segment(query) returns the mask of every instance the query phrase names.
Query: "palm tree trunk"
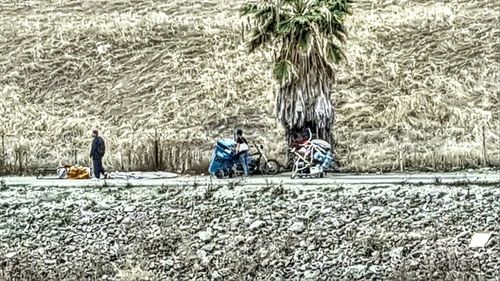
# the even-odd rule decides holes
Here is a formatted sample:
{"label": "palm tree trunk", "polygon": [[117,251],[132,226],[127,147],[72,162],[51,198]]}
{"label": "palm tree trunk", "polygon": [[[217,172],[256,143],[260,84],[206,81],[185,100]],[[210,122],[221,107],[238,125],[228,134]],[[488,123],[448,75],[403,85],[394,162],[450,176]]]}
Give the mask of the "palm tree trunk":
{"label": "palm tree trunk", "polygon": [[335,114],[331,99],[329,83],[324,79],[318,78],[314,75],[306,75],[305,77],[296,79],[287,84],[282,86],[278,91],[276,109],[278,119],[287,132],[287,141],[290,142],[297,133],[301,134],[309,128],[316,138],[324,139],[329,142],[333,140],[331,134],[331,126],[334,121]]}

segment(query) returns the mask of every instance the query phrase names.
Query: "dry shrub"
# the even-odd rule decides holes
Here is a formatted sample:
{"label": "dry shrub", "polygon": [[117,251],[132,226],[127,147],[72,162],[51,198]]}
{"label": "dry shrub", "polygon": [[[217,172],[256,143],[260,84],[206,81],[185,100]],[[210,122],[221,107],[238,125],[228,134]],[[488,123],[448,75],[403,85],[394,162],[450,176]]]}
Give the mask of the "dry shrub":
{"label": "dry shrub", "polygon": [[200,161],[194,162],[193,164],[187,172],[190,174],[194,175],[207,174],[210,162],[210,158],[206,157],[207,158],[204,158]]}
{"label": "dry shrub", "polygon": [[[274,92],[277,88],[270,74],[270,53],[247,54],[243,41],[245,24],[236,13],[243,1],[154,1],[63,1],[30,1],[23,5],[15,5],[8,1],[0,3],[0,48],[4,57],[0,67],[0,131],[6,132],[5,167],[17,167],[10,170],[26,170],[27,165],[55,165],[63,161],[89,164],[88,149],[91,128],[100,129],[108,144],[107,166],[116,169],[159,169],[186,172],[200,166],[201,155],[209,154],[217,137],[232,135],[234,128],[241,127],[254,139],[268,147],[273,158],[283,155],[284,135],[274,119]],[[347,49],[349,64],[339,66],[339,75],[334,86],[334,97],[338,112],[335,133],[338,157],[348,171],[398,170],[400,150],[404,155],[406,168],[446,170],[477,166],[482,160],[482,129],[484,125],[489,159],[499,154],[500,141],[499,100],[500,62],[497,55],[500,51],[498,16],[500,7],[487,0],[459,2],[413,1],[363,1],[357,1],[354,16],[348,22],[351,36]],[[155,131],[161,134],[162,163],[155,163],[157,153],[150,143]]]}

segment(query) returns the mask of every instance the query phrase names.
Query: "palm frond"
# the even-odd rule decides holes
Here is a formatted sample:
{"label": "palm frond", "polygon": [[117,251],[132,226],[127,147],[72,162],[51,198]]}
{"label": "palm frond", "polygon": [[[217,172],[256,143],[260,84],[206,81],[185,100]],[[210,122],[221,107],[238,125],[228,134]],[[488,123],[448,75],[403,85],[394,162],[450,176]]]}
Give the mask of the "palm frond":
{"label": "palm frond", "polygon": [[337,29],[330,33],[336,38],[337,38],[340,43],[345,44],[347,40],[347,36],[341,29]]}
{"label": "palm frond", "polygon": [[251,38],[248,43],[249,51],[250,53],[261,47],[272,40],[272,35],[264,30],[254,29],[253,34]]}
{"label": "palm frond", "polygon": [[276,79],[277,80],[283,85],[290,81],[294,75],[295,77],[296,75],[295,70],[293,65],[291,61],[287,60],[282,60],[278,62],[277,62],[274,68],[273,73]]}
{"label": "palm frond", "polygon": [[312,31],[308,29],[305,29],[301,31],[297,39],[297,45],[299,49],[305,50],[309,49],[311,44],[313,33]]}
{"label": "palm frond", "polygon": [[277,33],[280,34],[288,34],[295,30],[295,26],[294,25],[291,21],[290,19],[286,20],[283,20],[278,23],[277,29]]}
{"label": "palm frond", "polygon": [[260,24],[263,24],[270,19],[275,18],[276,18],[277,9],[276,5],[264,1],[257,4],[247,4],[243,6],[240,10],[240,14],[243,16],[251,16],[254,20]]}
{"label": "palm frond", "polygon": [[241,7],[240,10],[240,14],[241,16],[245,16],[256,13],[259,9],[259,5],[257,4],[251,3],[247,3]]}
{"label": "palm frond", "polygon": [[336,63],[336,64],[342,61],[343,60],[347,60],[347,58],[344,52],[341,48],[341,47],[334,43],[330,41],[326,44],[326,52],[327,60],[330,62]]}
{"label": "palm frond", "polygon": [[311,22],[311,18],[305,15],[300,15],[292,18],[291,21],[294,24],[299,24],[305,26]]}

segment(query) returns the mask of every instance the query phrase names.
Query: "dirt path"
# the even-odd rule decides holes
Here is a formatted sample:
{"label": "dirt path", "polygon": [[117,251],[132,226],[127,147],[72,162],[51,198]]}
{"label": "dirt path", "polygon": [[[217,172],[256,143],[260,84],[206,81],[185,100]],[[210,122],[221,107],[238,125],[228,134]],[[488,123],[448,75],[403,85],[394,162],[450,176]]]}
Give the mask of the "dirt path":
{"label": "dirt path", "polygon": [[177,186],[181,185],[185,186],[216,185],[238,185],[259,186],[276,184],[280,184],[286,186],[313,186],[336,185],[366,184],[375,185],[400,184],[412,184],[416,185],[427,184],[485,184],[500,183],[500,170],[495,171],[446,173],[382,174],[378,175],[374,174],[362,175],[331,174],[324,178],[314,178],[292,179],[288,175],[268,176],[256,176],[245,179],[239,178],[221,180],[206,176],[198,176],[194,177],[180,176],[174,178],[158,179],[137,179],[123,180],[119,179],[101,180],[62,180],[55,178],[47,178],[38,180],[33,177],[7,177],[3,179],[4,183],[8,186],[14,186],[75,187],[122,186]]}

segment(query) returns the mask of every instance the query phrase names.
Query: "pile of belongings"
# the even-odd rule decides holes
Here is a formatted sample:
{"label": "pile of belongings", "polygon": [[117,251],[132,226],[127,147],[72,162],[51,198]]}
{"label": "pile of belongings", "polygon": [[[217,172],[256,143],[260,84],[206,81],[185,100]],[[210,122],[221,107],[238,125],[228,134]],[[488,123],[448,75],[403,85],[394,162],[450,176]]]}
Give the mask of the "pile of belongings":
{"label": "pile of belongings", "polygon": [[57,173],[60,179],[90,179],[91,177],[91,173],[90,168],[81,166],[67,165],[62,166],[64,167],[58,167],[57,169]]}
{"label": "pile of belongings", "polygon": [[313,139],[311,143],[313,147],[313,157],[314,161],[319,163],[321,164],[323,168],[327,169],[328,168],[332,168],[334,164],[331,145],[327,142],[323,140],[317,139]]}
{"label": "pile of belongings", "polygon": [[[332,168],[334,164],[331,145],[327,142],[323,140],[318,139],[314,139],[309,141],[306,141],[298,145],[299,149],[296,151],[300,154],[304,156],[306,160],[311,161],[314,163],[320,164],[324,169]],[[293,147],[292,150],[295,151],[295,147]]]}

